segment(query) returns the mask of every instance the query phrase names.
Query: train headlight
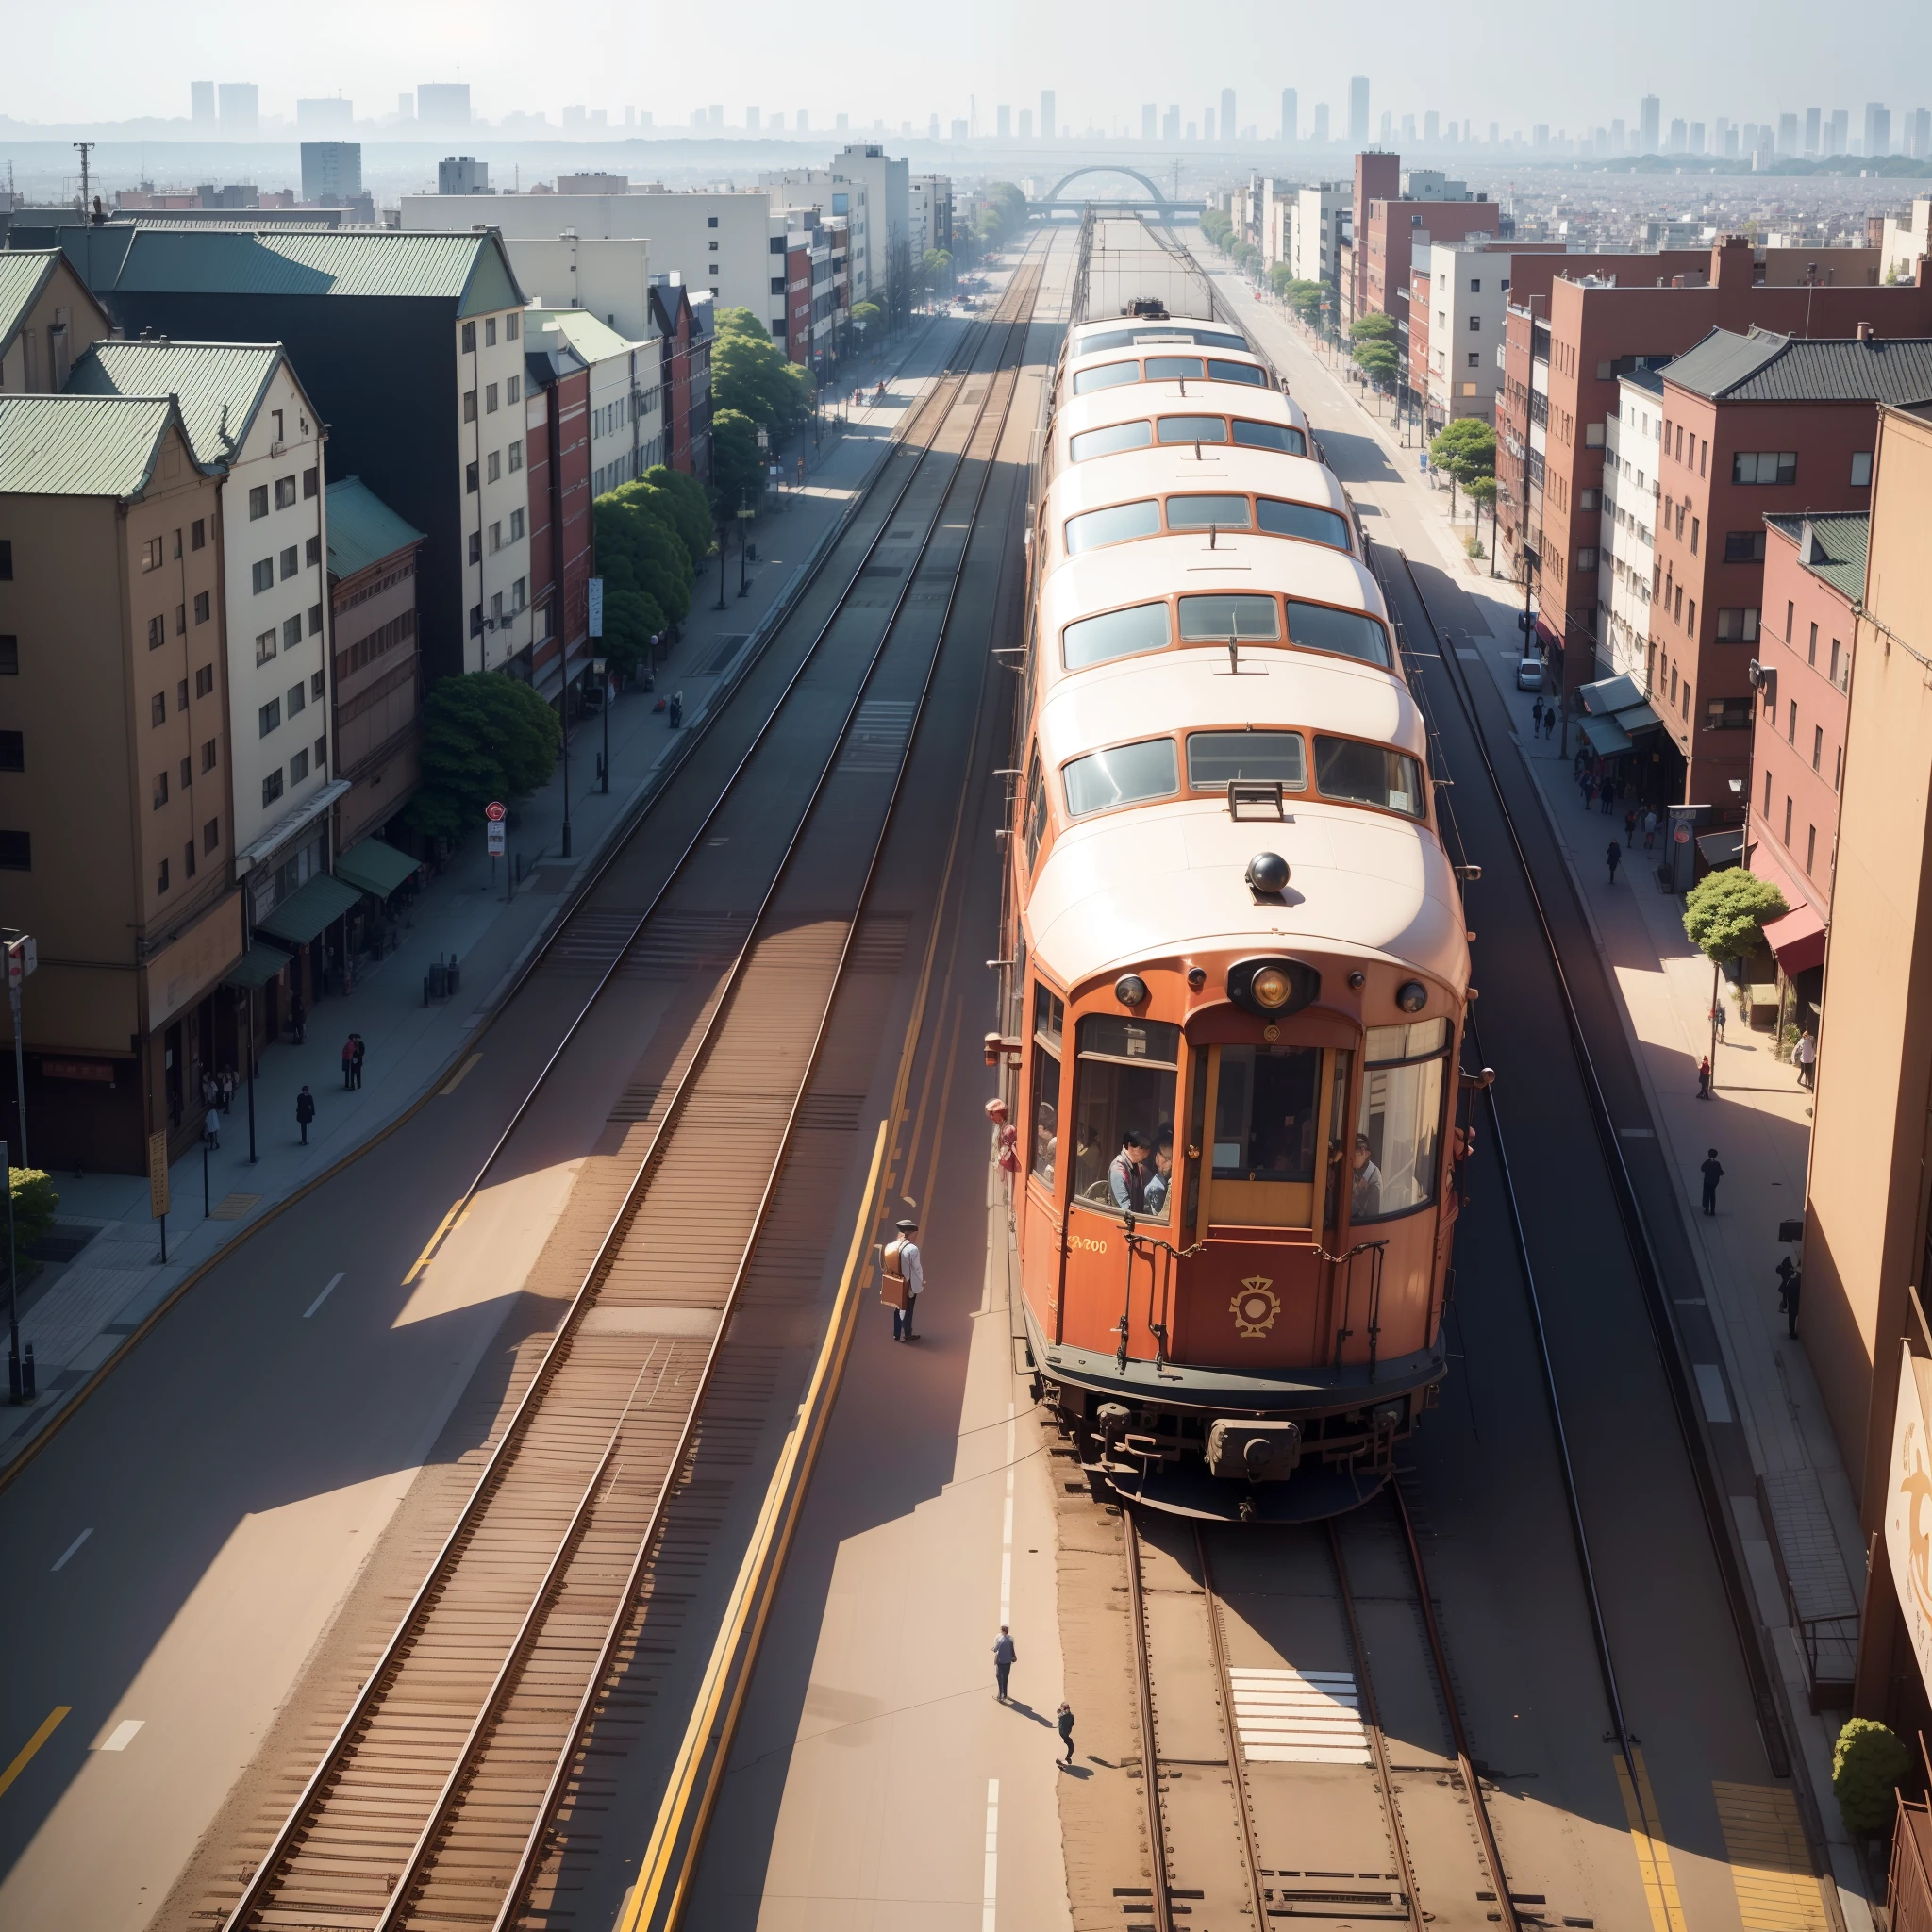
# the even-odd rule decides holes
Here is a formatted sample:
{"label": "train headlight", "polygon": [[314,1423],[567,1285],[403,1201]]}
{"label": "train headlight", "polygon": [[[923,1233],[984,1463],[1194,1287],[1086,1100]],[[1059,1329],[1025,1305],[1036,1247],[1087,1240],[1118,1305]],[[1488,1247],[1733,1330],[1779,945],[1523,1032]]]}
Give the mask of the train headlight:
{"label": "train headlight", "polygon": [[1250,983],[1252,994],[1257,1004],[1271,1010],[1280,1009],[1291,996],[1293,989],[1287,974],[1277,967],[1268,965],[1257,973]]}
{"label": "train headlight", "polygon": [[1301,961],[1279,956],[1241,961],[1229,968],[1226,979],[1227,995],[1233,1004],[1254,1015],[1272,1020],[1284,1018],[1303,1009],[1321,995],[1321,975],[1316,969]]}
{"label": "train headlight", "polygon": [[1145,1004],[1149,996],[1147,985],[1140,975],[1133,974],[1122,974],[1116,982],[1114,989],[1116,998],[1125,1007],[1134,1008]]}
{"label": "train headlight", "polygon": [[1418,981],[1412,980],[1403,984],[1397,991],[1396,1003],[1401,1010],[1408,1014],[1414,1014],[1422,1011],[1428,1003],[1428,992],[1426,987]]}

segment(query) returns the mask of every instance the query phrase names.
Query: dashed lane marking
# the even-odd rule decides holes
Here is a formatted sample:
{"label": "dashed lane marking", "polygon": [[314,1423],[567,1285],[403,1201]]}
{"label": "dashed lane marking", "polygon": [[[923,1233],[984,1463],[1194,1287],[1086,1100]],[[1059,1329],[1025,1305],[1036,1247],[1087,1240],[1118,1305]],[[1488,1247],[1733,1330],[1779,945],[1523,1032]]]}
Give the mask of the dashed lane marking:
{"label": "dashed lane marking", "polygon": [[97,1747],[100,1751],[116,1753],[125,1752],[144,1725],[144,1720],[125,1719],[117,1724]]}
{"label": "dashed lane marking", "polygon": [[327,1282],[304,1313],[304,1320],[311,1318],[344,1276],[343,1272],[338,1271]]}
{"label": "dashed lane marking", "polygon": [[51,1568],[51,1573],[58,1573],[62,1570],[92,1536],[94,1530],[90,1526],[82,1530],[66,1548]]}
{"label": "dashed lane marking", "polygon": [[1371,1748],[1359,1714],[1357,1688],[1352,1673],[1234,1667],[1229,1670],[1237,1732],[1247,1758],[1255,1762],[1371,1763]]}
{"label": "dashed lane marking", "polygon": [[1744,1932],[1827,1932],[1828,1923],[1793,1794],[1780,1788],[1715,1781],[1712,1787]]}

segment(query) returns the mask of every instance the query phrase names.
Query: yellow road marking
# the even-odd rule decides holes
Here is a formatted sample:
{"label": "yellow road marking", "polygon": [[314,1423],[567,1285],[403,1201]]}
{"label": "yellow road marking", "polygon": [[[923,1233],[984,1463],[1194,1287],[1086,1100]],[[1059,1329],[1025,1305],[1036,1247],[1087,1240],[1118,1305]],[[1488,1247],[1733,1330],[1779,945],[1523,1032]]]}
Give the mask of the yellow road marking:
{"label": "yellow road marking", "polygon": [[469,1057],[443,1087],[439,1090],[439,1098],[452,1095],[467,1075],[477,1064],[482,1057],[481,1052],[475,1052]]}
{"label": "yellow road marking", "polygon": [[1810,1851],[1792,1793],[1781,1788],[1715,1781],[1712,1787],[1744,1932],[1828,1932],[1828,1923]]}
{"label": "yellow road marking", "polygon": [[1657,1831],[1660,1816],[1641,1750],[1634,1752],[1638,1784],[1633,1790],[1630,1774],[1621,1754],[1613,1754],[1613,1763],[1630,1830],[1654,1932],[1687,1932],[1687,1924],[1668,1847]]}
{"label": "yellow road marking", "polygon": [[57,1706],[51,1711],[0,1775],[0,1795],[4,1795],[73,1708],[67,1706]]}
{"label": "yellow road marking", "polygon": [[402,1286],[411,1287],[426,1266],[444,1239],[453,1231],[469,1206],[468,1197],[462,1197],[453,1204],[404,1278]]}

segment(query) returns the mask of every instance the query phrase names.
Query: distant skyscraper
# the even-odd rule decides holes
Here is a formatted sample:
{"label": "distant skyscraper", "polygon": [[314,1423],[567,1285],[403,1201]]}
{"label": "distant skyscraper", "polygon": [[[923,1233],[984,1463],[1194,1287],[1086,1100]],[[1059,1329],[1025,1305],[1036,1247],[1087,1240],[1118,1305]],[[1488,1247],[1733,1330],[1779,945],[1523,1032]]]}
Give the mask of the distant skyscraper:
{"label": "distant skyscraper", "polygon": [[1313,141],[1317,145],[1327,144],[1330,140],[1330,109],[1326,104],[1317,105],[1314,113]]}
{"label": "distant skyscraper", "polygon": [[1932,157],[1932,110],[1923,107],[1912,111],[1906,119],[1904,148],[1908,157],[1922,160]]}
{"label": "distant skyscraper", "polygon": [[1623,155],[1626,148],[1626,127],[1624,119],[1618,118],[1612,120],[1609,130],[1610,151],[1612,155]]}
{"label": "distant skyscraper", "polygon": [[1795,155],[1798,151],[1798,117],[1795,112],[1780,113],[1777,125],[1777,151],[1782,155]]}
{"label": "distant skyscraper", "polygon": [[1144,103],[1141,109],[1141,140],[1150,142],[1156,139],[1158,119],[1158,105],[1153,103]]}
{"label": "distant skyscraper", "polygon": [[1018,137],[1022,142],[1030,141],[1033,137],[1034,129],[1033,125],[1034,116],[1033,110],[1022,108],[1018,114]]}
{"label": "distant skyscraper", "polygon": [[955,143],[965,142],[969,138],[969,123],[966,119],[954,118],[951,123],[951,139]]}
{"label": "distant skyscraper", "polygon": [[1706,124],[1700,121],[1690,123],[1689,133],[1689,152],[1694,156],[1702,156],[1706,151]]}
{"label": "distant skyscraper", "polygon": [[1849,135],[1849,117],[1847,109],[1836,109],[1830,113],[1824,151],[1827,156],[1844,155],[1847,151]]}
{"label": "distant skyscraper", "polygon": [[1820,150],[1822,114],[1819,108],[1807,108],[1805,124],[1804,151],[1807,156],[1817,156]]}
{"label": "distant skyscraper", "polygon": [[301,142],[299,149],[303,201],[312,203],[327,200],[341,202],[351,201],[361,193],[361,149],[358,142],[325,141]]}
{"label": "distant skyscraper", "polygon": [[1293,89],[1284,89],[1281,97],[1281,141],[1291,143],[1299,141],[1297,91]]}
{"label": "distant skyscraper", "polygon": [[[1393,118],[1392,111],[1385,110],[1381,117],[1379,142],[1382,147],[1389,148],[1393,144]],[[1413,116],[1406,116],[1405,121],[1409,132],[1413,133]]]}
{"label": "distant skyscraper", "polygon": [[426,127],[468,127],[471,120],[470,87],[465,83],[444,83],[441,84],[418,84],[416,109],[418,123]]}
{"label": "distant skyscraper", "polygon": [[747,107],[745,110],[745,127],[748,135],[758,135],[760,131],[761,118],[760,109],[757,107]]}
{"label": "distant skyscraper", "polygon": [[1874,102],[1867,105],[1864,117],[1864,152],[1867,157],[1879,158],[1890,152],[1890,118],[1889,109],[1881,103]]}
{"label": "distant skyscraper", "polygon": [[1439,142],[1441,129],[1439,113],[1434,110],[1426,111],[1424,118],[1424,140],[1426,145],[1434,146]]}
{"label": "distant skyscraper", "polygon": [[396,116],[399,122],[414,123],[415,115],[415,104],[413,92],[405,92],[398,95]]}
{"label": "distant skyscraper", "polygon": [[191,83],[192,123],[196,129],[212,130],[217,125],[217,104],[215,84],[211,81],[195,81]]}
{"label": "distant skyscraper", "polygon": [[[1500,123],[1492,121],[1490,125],[1489,139],[1489,144],[1492,147],[1498,146],[1500,142]],[[1619,123],[1616,125],[1620,130],[1623,124]]]}
{"label": "distant skyscraper", "polygon": [[929,115],[928,128],[927,133],[929,139],[936,141],[940,139],[941,131],[940,116],[935,112]]}
{"label": "distant skyscraper", "polygon": [[1639,151],[1645,154],[1654,154],[1659,151],[1661,125],[1660,100],[1656,94],[1642,97],[1640,112]]}
{"label": "distant skyscraper", "polygon": [[225,139],[255,140],[258,133],[258,92],[256,84],[238,84],[223,83],[217,88],[220,131]]}
{"label": "distant skyscraper", "polygon": [[1162,129],[1162,140],[1170,143],[1178,142],[1180,138],[1180,109],[1176,104],[1170,105],[1163,115]]}
{"label": "distant skyscraper", "polygon": [[1052,90],[1042,90],[1040,96],[1040,130],[1041,139],[1045,141],[1054,140],[1056,131],[1056,107],[1055,94]]}
{"label": "distant skyscraper", "polygon": [[834,131],[838,133],[844,133],[849,132],[850,123],[849,113],[840,113],[835,116],[835,125]]}
{"label": "distant skyscraper", "polygon": [[1367,76],[1356,76],[1351,79],[1349,89],[1349,111],[1348,129],[1350,142],[1358,147],[1367,142],[1370,124],[1370,84]]}
{"label": "distant skyscraper", "polygon": [[1234,89],[1223,89],[1220,98],[1220,121],[1223,141],[1230,141],[1236,138],[1237,132],[1236,96]]}
{"label": "distant skyscraper", "polygon": [[1686,149],[1688,139],[1688,122],[1681,118],[1674,118],[1671,123],[1666,153],[1682,154]]}
{"label": "distant skyscraper", "polygon": [[1010,105],[1003,104],[996,107],[996,137],[1003,140],[1010,140],[1012,125],[1012,110]]}

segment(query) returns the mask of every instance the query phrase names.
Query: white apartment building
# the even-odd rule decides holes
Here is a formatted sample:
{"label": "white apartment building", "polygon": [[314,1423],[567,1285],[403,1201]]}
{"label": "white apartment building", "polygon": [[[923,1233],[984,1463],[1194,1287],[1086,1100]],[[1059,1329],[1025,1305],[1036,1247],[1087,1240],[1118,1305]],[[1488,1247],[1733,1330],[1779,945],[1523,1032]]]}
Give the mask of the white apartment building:
{"label": "white apartment building", "polygon": [[660,339],[655,336],[631,341],[585,310],[530,308],[525,319],[526,342],[533,352],[544,347],[554,330],[588,365],[592,499],[635,479],[665,458]]}
{"label": "white apartment building", "polygon": [[1932,253],[1932,198],[1915,198],[1908,217],[1885,217],[1878,275],[1881,282],[1914,282],[1920,258]]}
{"label": "white apartment building", "polygon": [[909,258],[916,263],[932,250],[954,251],[954,206],[951,177],[934,175],[908,177]]}
{"label": "white apartment building", "polygon": [[[1433,242],[1419,232],[1412,245],[1411,273],[1428,276],[1426,417],[1432,428],[1460,417],[1480,417],[1493,424],[1495,396],[1503,376],[1497,355],[1503,343],[1511,272],[1511,254],[1485,246],[1472,238],[1459,242]],[[1412,324],[1417,291],[1411,291]]]}
{"label": "white apartment building", "polygon": [[526,378],[521,308],[458,322],[457,371],[460,414],[459,453],[464,465],[463,579],[468,605],[467,641],[478,647],[478,669],[499,670],[533,642],[530,554],[526,529],[528,492],[524,406]]}
{"label": "white apartment building", "polygon": [[1651,690],[1650,610],[1656,579],[1655,526],[1661,457],[1662,379],[1656,372],[1645,370],[1624,375],[1619,384],[1620,407],[1606,423],[1602,520],[1605,568],[1599,577],[1604,623],[1599,634],[1608,649],[1609,675],[1627,675],[1647,696]]}
{"label": "white apartment building", "polygon": [[[190,530],[189,542],[220,546],[222,610],[213,611],[206,592],[182,616],[190,631],[218,620],[225,630],[232,769],[225,776],[230,799],[226,835],[202,833],[203,865],[231,862],[250,889],[250,918],[258,923],[325,865],[327,808],[349,787],[332,777],[327,540],[320,418],[278,344],[189,343],[152,339],[100,341],[76,363],[69,386],[75,393],[176,396],[197,462],[218,475],[219,528]],[[218,741],[210,740],[192,753],[195,785],[220,784]]]}
{"label": "white apartment building", "polygon": [[[773,222],[773,196],[765,190],[681,192],[636,186],[624,192],[589,194],[530,193],[493,196],[483,208],[490,225],[499,229],[517,281],[547,308],[582,308],[633,341],[647,335],[649,273],[675,271],[694,293],[709,291],[720,307],[746,307],[784,335],[783,228]],[[471,196],[408,195],[401,201],[403,230],[467,234],[479,225],[479,202]]]}
{"label": "white apartment building", "polygon": [[1294,279],[1323,283],[1335,290],[1341,285],[1340,250],[1351,234],[1353,204],[1353,183],[1326,182],[1299,190],[1292,218],[1291,242],[1292,273]]}
{"label": "white apartment building", "polygon": [[775,171],[761,177],[766,184],[783,192],[777,198],[789,206],[814,205],[826,214],[849,217],[852,246],[852,302],[904,303],[912,255],[908,162],[889,157],[876,143],[853,143],[835,154],[828,168]]}
{"label": "white apartment building", "polygon": [[1261,186],[1258,214],[1260,249],[1265,270],[1292,260],[1294,217],[1303,189],[1299,183],[1264,177]]}

